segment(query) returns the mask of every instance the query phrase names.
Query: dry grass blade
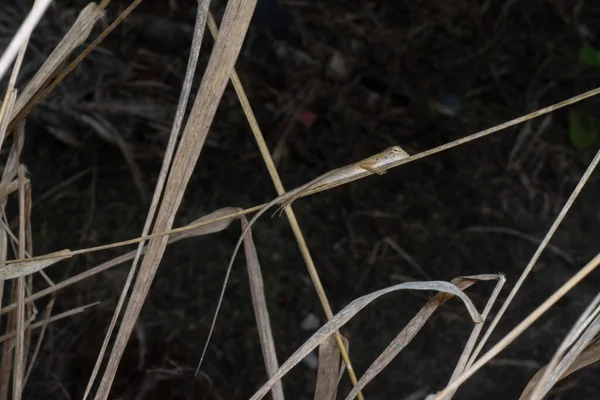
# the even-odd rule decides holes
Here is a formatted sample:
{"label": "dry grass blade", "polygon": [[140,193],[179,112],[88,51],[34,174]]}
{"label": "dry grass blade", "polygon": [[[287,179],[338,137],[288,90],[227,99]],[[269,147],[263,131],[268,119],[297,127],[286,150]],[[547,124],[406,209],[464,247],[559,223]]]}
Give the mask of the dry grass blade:
{"label": "dry grass blade", "polygon": [[[600,295],[597,295],[593,302],[590,304],[561,344],[549,364],[543,368],[544,371],[542,375],[536,374],[537,382],[534,386],[531,382],[527,386],[525,392],[530,388],[529,393],[526,397],[521,396],[521,398],[534,399],[542,399],[562,377],[564,373],[594,339],[597,335],[600,328],[600,307],[597,306],[600,301]],[[571,348],[563,358],[563,356],[570,346]]]}
{"label": "dry grass blade", "polygon": [[586,184],[600,161],[600,149],[591,162],[561,210],[525,268],[515,285],[512,289],[488,328],[472,356],[473,361],[477,357],[480,352],[512,301],[537,262],[542,253],[552,238],[562,221],[577,198],[579,194]]}
{"label": "dry grass blade", "polygon": [[[319,347],[319,361],[314,400],[334,400],[337,396],[337,390],[343,369],[344,365],[340,365],[340,355],[335,338],[330,335]],[[343,336],[344,347],[348,350],[348,341]]]}
{"label": "dry grass blade", "polygon": [[[64,288],[128,261],[134,258],[137,251],[135,250],[110,260],[88,270],[33,294],[25,299],[26,303],[30,303],[43,297],[54,293]],[[225,220],[218,220],[207,225],[203,225],[194,229],[171,235],[169,238],[168,244],[176,242],[180,240],[219,232],[227,228],[233,220],[232,218]],[[231,214],[235,208],[227,207],[216,211],[201,218],[192,223],[196,225],[199,221],[208,220],[212,220],[217,216]],[[16,309],[16,304],[13,303],[0,310],[0,315]],[[142,250],[142,255],[145,251],[146,250]]]}
{"label": "dry grass blade", "polygon": [[[179,99],[174,121],[153,196],[143,229],[142,236],[146,236],[150,230],[162,194],[177,142],[188,102],[202,42],[203,34],[205,29],[206,15],[208,7],[208,1],[199,2],[192,44],[185,77]],[[98,372],[110,339],[137,270],[137,266],[144,249],[145,242],[141,241],[139,245],[116,307],[92,373],[83,399],[87,398]]]}
{"label": "dry grass blade", "polygon": [[[567,377],[577,371],[590,365],[600,361],[600,338],[596,338],[572,361],[566,370],[559,375],[557,382]],[[539,382],[543,374],[547,371],[547,367],[544,367],[535,374],[526,387],[521,396],[520,400],[530,399],[534,389]]]}
{"label": "dry grass blade", "polygon": [[[229,0],[223,18],[223,27],[217,39],[200,86],[197,97],[184,130],[166,185],[165,192],[153,231],[162,232],[171,229],[176,213],[207,136],[209,129],[246,34],[257,0]],[[121,358],[164,252],[167,242],[166,238],[162,237],[149,242],[136,282],[104,374],[96,395],[97,400],[107,398]]]}
{"label": "dry grass blade", "polygon": [[431,290],[450,294],[459,297],[465,305],[475,323],[482,323],[482,318],[469,298],[456,286],[448,282],[440,281],[431,281],[427,282],[409,282],[396,285],[370,293],[355,300],[335,315],[333,319],[329,321],[310,337],[293,355],[288,358],[273,377],[268,380],[251,398],[251,400],[258,400],[263,398],[268,392],[274,384],[278,381],[297,364],[318,346],[325,341],[328,337],[351,319],[365,307],[378,298],[386,294],[401,290]]}
{"label": "dry grass blade", "polygon": [[[27,116],[39,102],[49,94],[67,75],[71,73],[84,58],[107,36],[137,7],[142,0],[134,0],[95,40],[89,45],[61,72],[59,76],[44,89],[35,94],[29,103],[23,107],[18,114],[13,117],[9,129],[19,122],[25,119]],[[97,7],[103,11],[109,2],[109,0],[105,0]]]}
{"label": "dry grass blade", "polygon": [[21,277],[40,271],[49,266],[65,259],[69,258],[73,255],[70,250],[67,249],[46,255],[44,259],[32,259],[31,261],[27,261],[27,259],[14,263],[6,263],[0,264],[0,279],[6,280]]}
{"label": "dry grass blade", "polygon": [[104,13],[98,7],[96,3],[89,3],[81,12],[71,28],[48,57],[38,71],[19,96],[15,107],[10,115],[10,119],[12,120],[53,75],[57,69],[77,47],[84,43],[96,22],[103,17]]}
{"label": "dry grass blade", "polygon": [[[268,376],[271,377],[279,368],[270,320],[264,289],[264,283],[261,269],[251,232],[245,237],[244,246],[253,306],[263,355]],[[283,400],[284,396],[283,387],[280,381],[276,383],[272,390],[272,396],[274,400]],[[244,229],[248,223],[246,218],[242,218],[242,229]]]}
{"label": "dry grass blade", "polygon": [[17,91],[15,88],[16,81],[23,61],[27,46],[29,42],[29,37],[27,37],[19,50],[7,87],[2,107],[0,111],[0,150],[2,147],[6,132],[16,101],[17,95]]}
{"label": "dry grass blade", "polygon": [[28,41],[32,32],[50,4],[52,0],[36,0],[30,12],[25,19],[8,46],[0,58],[0,81],[15,58],[22,45]]}
{"label": "dry grass blade", "polygon": [[[412,340],[432,315],[440,306],[453,297],[453,295],[447,292],[439,293],[426,303],[419,311],[369,367],[365,372],[356,385],[346,398],[348,400],[355,398],[359,390],[361,390],[385,368]],[[499,279],[498,275],[493,275],[482,275],[458,277],[450,282],[462,291],[479,281],[495,280]],[[483,324],[477,324],[476,327],[481,327]]]}
{"label": "dry grass blade", "polygon": [[442,399],[450,393],[454,391],[478,370],[498,354],[511,343],[549,309],[576,285],[595,269],[600,263],[600,254],[598,254],[587,264],[556,291],[505,336],[495,345],[483,355],[478,360],[453,382],[435,396],[436,399]]}
{"label": "dry grass blade", "polygon": [[[25,277],[22,275],[17,278],[16,288],[17,287],[16,297],[17,301],[16,318],[16,346],[14,354],[13,389],[13,400],[19,400],[22,398],[25,360],[25,289]],[[26,230],[25,189],[24,168],[21,164],[18,171],[19,187],[19,248],[18,252],[19,258],[25,258],[25,236]]]}
{"label": "dry grass blade", "polygon": [[[279,175],[272,157],[250,103],[240,79],[234,68],[231,75],[231,80],[243,110],[248,122],[277,193],[278,197],[285,193],[285,189]],[[321,281],[311,254],[306,243],[305,239],[294,212],[291,206],[285,208],[285,213],[318,296],[326,316],[329,321],[333,316],[333,312]],[[348,354],[343,344],[342,338],[339,332],[335,332],[335,337],[350,378],[353,385],[356,385],[357,381],[356,375]],[[208,14],[208,26],[214,39],[216,39],[218,32],[217,25],[210,11]],[[359,400],[363,400],[361,392],[359,393]]]}

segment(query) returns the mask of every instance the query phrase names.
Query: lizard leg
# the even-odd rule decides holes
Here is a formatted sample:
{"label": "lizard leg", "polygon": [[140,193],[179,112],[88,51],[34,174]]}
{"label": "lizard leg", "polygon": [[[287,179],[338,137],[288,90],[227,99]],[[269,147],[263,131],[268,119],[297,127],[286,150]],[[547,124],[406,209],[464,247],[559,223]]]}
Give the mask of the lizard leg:
{"label": "lizard leg", "polygon": [[365,170],[378,175],[382,175],[388,172],[384,169],[382,169],[378,168],[373,165],[374,163],[370,161],[366,161],[359,164],[359,167]]}
{"label": "lizard leg", "polygon": [[293,203],[296,199],[300,197],[299,195],[295,195],[297,196],[292,196],[282,202],[273,214],[273,216],[277,214],[279,214],[279,216],[281,216],[287,207]]}

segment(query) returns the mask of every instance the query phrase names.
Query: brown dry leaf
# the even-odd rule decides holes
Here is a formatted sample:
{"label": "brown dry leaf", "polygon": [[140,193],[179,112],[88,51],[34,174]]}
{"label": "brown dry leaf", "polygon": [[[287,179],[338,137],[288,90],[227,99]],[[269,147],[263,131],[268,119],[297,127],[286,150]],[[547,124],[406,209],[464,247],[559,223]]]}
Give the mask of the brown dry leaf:
{"label": "brown dry leaf", "polygon": [[60,261],[71,257],[71,251],[67,249],[56,252],[47,254],[40,258],[32,258],[31,260],[12,263],[0,263],[0,279],[5,280],[21,277],[40,271],[47,267]]}
{"label": "brown dry leaf", "polygon": [[[316,386],[314,400],[332,400],[336,398],[338,385],[344,371],[344,364],[340,362],[340,353],[334,336],[329,336],[319,347],[319,362]],[[348,340],[342,336],[345,348],[348,350]]]}
{"label": "brown dry leaf", "polygon": [[[278,369],[279,365],[277,358],[269,314],[265,297],[264,284],[261,269],[251,231],[244,237],[244,247],[247,264],[252,301],[262,350],[266,369],[269,377],[273,376]],[[279,380],[273,387],[272,391],[272,396],[274,400],[283,400],[284,396],[282,383]],[[242,230],[244,230],[248,224],[247,218],[242,217]]]}
{"label": "brown dry leaf", "polygon": [[77,47],[84,43],[96,22],[103,17],[104,12],[98,8],[97,4],[92,2],[85,7],[80,13],[76,21],[54,50],[48,57],[39,70],[27,85],[17,100],[16,104],[12,111],[10,120],[14,119],[31,99],[53,75],[57,69],[67,58],[73,51]]}
{"label": "brown dry leaf", "polygon": [[[440,306],[453,297],[453,294],[445,293],[439,293],[426,303],[421,309],[402,330],[371,365],[365,372],[356,385],[346,398],[346,400],[352,399],[374,378],[407,346],[420,330],[431,316]],[[481,275],[458,277],[450,282],[462,291],[479,281],[494,280],[498,279],[498,275],[492,274],[487,275]],[[477,324],[475,328],[481,329],[483,324]]]}
{"label": "brown dry leaf", "polygon": [[263,398],[273,386],[278,381],[298,363],[332,334],[352,318],[366,306],[376,299],[386,294],[400,290],[431,290],[450,294],[459,297],[465,305],[475,323],[482,323],[482,318],[469,298],[456,286],[448,282],[440,281],[430,281],[426,282],[409,282],[396,285],[370,293],[355,300],[339,312],[328,322],[324,325],[307,340],[280,368],[251,398],[251,400],[258,400]]}

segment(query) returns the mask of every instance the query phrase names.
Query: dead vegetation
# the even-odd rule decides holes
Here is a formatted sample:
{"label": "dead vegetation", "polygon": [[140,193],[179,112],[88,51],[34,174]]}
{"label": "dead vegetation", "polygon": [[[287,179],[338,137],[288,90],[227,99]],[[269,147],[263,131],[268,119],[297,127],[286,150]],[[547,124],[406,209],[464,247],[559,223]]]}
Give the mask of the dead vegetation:
{"label": "dead vegetation", "polygon": [[[504,232],[535,246],[535,253],[509,261],[526,264],[518,279],[512,270],[509,295],[501,296],[505,276],[487,268],[498,254],[477,254],[475,274],[438,249],[429,231],[441,232],[440,240],[455,243],[463,228],[419,217],[422,212],[399,212],[394,205],[396,189],[376,187],[360,201],[392,202],[387,208],[361,207],[363,214],[407,227],[403,239],[429,241],[430,261],[437,257],[454,268],[442,274],[436,262],[419,262],[380,227],[378,244],[362,257],[369,232],[346,215],[348,260],[368,259],[371,266],[387,258],[383,253],[389,248],[415,271],[393,278],[405,281],[366,291],[359,287],[369,276],[342,269],[338,281],[352,281],[351,301],[333,301],[322,280],[324,257],[316,257],[291,205],[284,210],[326,321],[298,346],[286,337],[273,300],[275,288],[290,297],[295,284],[273,288],[261,266],[261,245],[255,246],[251,230],[242,238],[257,339],[244,336],[243,341],[259,342],[266,374],[251,376],[253,392],[230,391],[231,398],[304,398],[291,378],[289,390],[285,377],[317,350],[319,354],[314,393],[315,399],[391,397],[411,392],[373,379],[387,370],[399,353],[416,339],[441,305],[456,296],[446,317],[459,337],[448,352],[434,356],[446,383],[422,370],[427,354],[415,356],[408,362],[427,384],[414,393],[415,398],[450,399],[472,377],[547,314],[561,315],[556,302],[569,295],[579,299],[575,307],[581,314],[549,361],[519,391],[523,400],[545,397],[562,379],[597,362],[598,296],[585,307],[589,295],[577,296],[578,285],[600,264],[600,256],[574,257],[562,246],[549,244],[600,162],[600,152],[587,159],[587,167],[576,181],[561,182],[565,195],[552,198],[542,187],[569,168],[566,146],[539,139],[551,128],[553,116],[561,109],[597,95],[600,89],[587,90],[546,107],[545,95],[558,82],[542,74],[557,60],[554,53],[537,64],[534,77],[526,87],[526,114],[472,134],[458,134],[458,127],[479,127],[478,113],[498,119],[502,113],[483,108],[481,94],[491,89],[472,83],[463,99],[443,90],[453,82],[393,83],[394,67],[440,76],[423,65],[433,65],[431,52],[403,58],[398,54],[384,54],[386,70],[360,74],[354,85],[347,82],[357,68],[362,68],[360,57],[330,48],[365,48],[356,37],[386,43],[396,34],[387,20],[403,23],[407,11],[417,23],[411,25],[399,47],[418,44],[432,52],[439,47],[447,73],[503,46],[514,1],[495,11],[488,1],[465,16],[466,1],[442,7],[424,3],[385,13],[374,4],[359,12],[351,3],[345,13],[335,13],[325,6],[285,1],[286,7],[304,9],[299,38],[284,40],[288,26],[270,26],[277,45],[262,61],[274,56],[287,61],[279,70],[296,84],[297,98],[280,97],[275,114],[281,121],[272,157],[244,87],[262,85],[253,80],[246,86],[235,70],[257,2],[253,0],[229,0],[220,12],[220,29],[209,12],[209,1],[198,2],[187,66],[173,87],[154,76],[164,57],[141,49],[122,67],[118,55],[101,45],[138,11],[148,13],[137,0],[117,13],[107,1],[66,7],[67,12],[53,10],[48,1],[36,0],[30,9],[20,3],[0,5],[1,45],[0,72],[4,93],[0,117],[0,147],[5,160],[0,189],[2,204],[0,287],[1,342],[0,399],[47,396],[51,398],[221,398],[212,382],[219,369],[206,370],[203,358],[220,355],[238,369],[225,346],[209,340],[214,329],[227,322],[216,313],[232,291],[225,291],[229,277],[240,273],[211,258],[210,240],[204,242],[209,267],[190,259],[191,274],[204,277],[201,325],[184,308],[182,317],[195,338],[195,344],[163,315],[156,315],[149,330],[139,319],[143,304],[164,301],[149,292],[157,275],[165,268],[191,291],[183,271],[161,263],[169,244],[227,230],[235,218],[247,225],[246,215],[265,206],[215,208],[200,218],[177,228],[181,211],[190,209],[183,199],[203,159],[205,145],[234,153],[233,169],[241,175],[248,149],[228,146],[222,137],[209,141],[215,131],[233,131],[242,118],[215,123],[222,98],[228,112],[240,105],[278,197],[286,193],[278,167],[295,152],[315,164],[325,148],[334,150],[326,165],[335,165],[344,149],[357,149],[351,137],[320,137],[302,144],[293,132],[299,124],[308,129],[320,118],[328,122],[318,128],[327,132],[332,120],[342,120],[332,131],[371,132],[369,137],[355,139],[369,150],[381,143],[402,145],[412,156],[384,166],[401,170],[443,154],[459,151],[479,139],[500,145],[492,134],[521,125],[518,139],[507,149],[503,173],[488,178],[488,164],[457,172],[464,178],[493,185],[508,174],[519,179],[518,193],[492,193],[498,204],[478,204],[480,214],[512,214],[516,221],[553,221],[540,239],[511,227],[468,225],[466,233]],[[40,197],[32,198],[36,174],[28,175],[23,159],[31,124],[38,124],[69,149],[82,149],[92,137],[118,149],[129,174],[130,200],[148,206],[144,221],[132,221],[135,238],[124,238],[119,230],[102,234],[93,221],[105,209],[101,200],[111,185],[98,185],[98,162],[59,183],[53,183]],[[36,201],[63,201],[64,188],[90,176],[89,206],[78,231],[77,248],[65,249],[66,242],[49,240],[33,248],[37,220],[32,215]],[[388,310],[415,315],[392,335],[376,354],[366,354],[362,341],[373,331],[370,318],[364,330],[353,328],[354,338],[342,332],[367,305],[373,311],[388,297],[406,298],[405,290],[415,291],[419,307],[387,306]],[[542,293],[519,292],[547,249],[572,266]],[[162,156],[162,163],[150,200],[136,132],[146,129],[169,135],[146,146]],[[392,133],[401,118],[406,132],[418,127],[418,118],[429,120],[434,128],[457,117],[452,129],[440,130],[425,141],[406,138],[397,144]],[[481,23],[492,11],[497,13],[492,35],[480,43],[457,24],[465,18]],[[454,161],[448,159],[411,171],[424,193]],[[552,2],[554,17],[579,28],[579,35],[588,39],[580,5],[567,10],[562,2]],[[500,83],[507,77],[511,60],[489,66],[489,80],[510,105],[516,93],[506,93]],[[514,328],[499,335],[492,333],[511,305],[528,310],[521,318],[511,318]],[[320,226],[320,237],[333,236],[330,221],[317,202],[309,225]],[[271,14],[283,12],[266,1],[255,9],[260,23],[274,23]],[[441,212],[435,197],[424,197],[407,211]],[[223,306],[235,331],[235,307],[244,307],[248,297],[240,295]],[[338,33],[329,41],[308,32],[326,23]],[[324,82],[309,81],[300,73],[325,65]],[[374,173],[365,170],[326,188],[360,182]],[[166,296],[177,296],[176,289],[165,294],[166,309],[175,315],[180,311]],[[220,175],[227,164],[218,158],[207,174]],[[453,36],[464,39],[467,55],[447,41]],[[112,251],[118,255],[98,264],[92,255]],[[494,382],[485,393],[502,392],[505,382]],[[59,329],[51,328],[66,317],[78,321]],[[468,202],[473,197],[456,186],[451,189]],[[313,196],[325,187],[313,186],[300,195]],[[248,47],[265,39],[251,32]],[[316,99],[327,100],[327,111],[317,110]],[[119,275],[115,267],[132,260],[130,267]],[[487,159],[470,150],[466,161]],[[134,243],[138,249],[122,255],[119,250]],[[32,377],[38,368],[50,383]],[[407,101],[416,111],[407,114],[401,105]],[[293,40],[308,44],[312,53],[302,50]],[[108,298],[107,305],[95,315],[92,310]],[[94,290],[72,291],[74,283]],[[155,329],[167,333],[165,338],[149,333]],[[527,340],[543,340],[540,330]],[[184,295],[181,301],[192,304],[192,296]],[[230,81],[236,93],[225,94]],[[549,168],[551,178],[539,178]],[[101,279],[114,285],[95,285]],[[448,32],[440,40],[436,30]],[[442,328],[434,340],[446,336]],[[214,42],[203,36],[210,30]],[[466,214],[476,211],[465,204]],[[225,371],[218,381],[228,381]]]}

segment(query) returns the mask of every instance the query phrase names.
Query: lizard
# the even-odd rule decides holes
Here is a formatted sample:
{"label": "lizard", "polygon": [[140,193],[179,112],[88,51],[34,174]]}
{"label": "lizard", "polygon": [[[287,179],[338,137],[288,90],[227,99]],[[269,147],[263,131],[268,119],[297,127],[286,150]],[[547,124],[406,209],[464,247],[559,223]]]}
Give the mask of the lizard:
{"label": "lizard", "polygon": [[218,302],[209,332],[196,372],[198,373],[210,341],[216,322],[230,274],[235,258],[244,239],[257,219],[276,204],[280,205],[275,214],[280,214],[297,199],[303,196],[317,188],[321,188],[335,186],[341,181],[346,181],[356,175],[367,171],[379,175],[385,174],[388,166],[392,163],[409,157],[410,155],[399,146],[391,146],[381,152],[357,162],[330,171],[306,183],[275,198],[263,206],[252,218],[247,224],[243,230],[237,242],[229,262]]}

